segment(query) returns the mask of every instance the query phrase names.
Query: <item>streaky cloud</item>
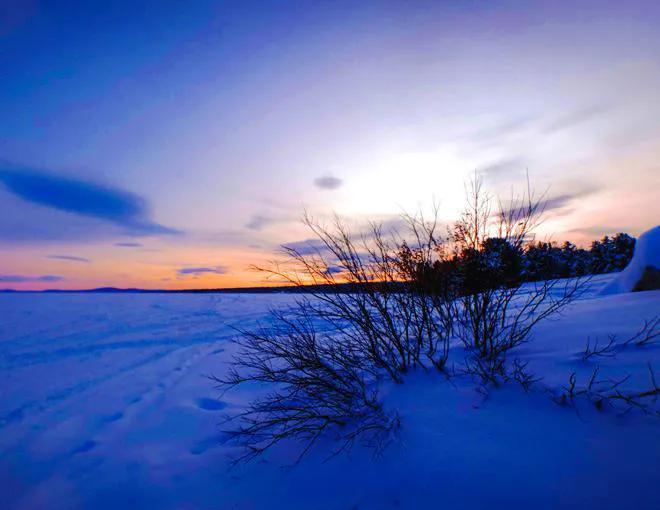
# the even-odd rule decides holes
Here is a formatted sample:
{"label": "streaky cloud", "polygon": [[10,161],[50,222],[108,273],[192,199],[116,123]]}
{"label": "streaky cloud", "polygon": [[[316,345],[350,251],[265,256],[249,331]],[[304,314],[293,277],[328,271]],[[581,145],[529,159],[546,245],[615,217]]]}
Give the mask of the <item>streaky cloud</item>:
{"label": "streaky cloud", "polygon": [[496,183],[505,182],[513,179],[514,178],[519,178],[524,175],[525,170],[528,165],[526,161],[520,157],[512,157],[495,161],[485,166],[479,173],[485,177],[489,182]]}
{"label": "streaky cloud", "polygon": [[592,226],[575,228],[568,231],[571,233],[575,233],[580,234],[591,237],[601,237],[607,235],[611,236],[617,233],[622,232],[630,232],[632,229],[629,227],[618,227],[603,225],[594,225]]}
{"label": "streaky cloud", "polygon": [[282,249],[293,251],[301,255],[316,255],[330,252],[328,248],[321,240],[312,238],[303,240],[286,243],[282,245]]}
{"label": "streaky cloud", "polygon": [[143,216],[145,207],[142,199],[136,195],[123,191],[83,181],[32,170],[0,170],[0,179],[9,190],[26,201],[72,213],[123,223],[132,221]]}
{"label": "streaky cloud", "polygon": [[91,262],[91,260],[87,258],[77,256],[65,255],[46,255],[45,258],[57,260],[70,261],[74,262],[87,263]]}
{"label": "streaky cloud", "polygon": [[[310,238],[301,240],[289,242],[280,245],[280,248],[286,251],[292,251],[303,256],[316,255],[324,257],[331,261],[336,258],[332,252],[324,242],[317,238]],[[391,235],[396,234],[405,229],[408,224],[407,220],[401,215],[388,215],[373,221],[373,225],[384,235]],[[359,244],[372,240],[375,234],[370,222],[359,222],[349,234],[350,237]]]}
{"label": "streaky cloud", "polygon": [[9,192],[24,201],[48,208],[80,216],[112,223],[123,228],[126,234],[134,236],[171,235],[181,233],[176,230],[150,221],[146,201],[136,194],[116,188],[33,169],[12,167],[5,164],[0,169],[0,181]]}
{"label": "streaky cloud", "polygon": [[498,124],[490,125],[472,132],[466,136],[470,141],[478,145],[487,145],[496,144],[502,141],[518,135],[530,128],[537,119],[531,116],[524,116],[502,121]]}
{"label": "streaky cloud", "polygon": [[[539,210],[541,210],[545,213],[550,213],[554,212],[559,214],[563,211],[570,205],[578,199],[583,198],[596,192],[598,188],[586,188],[579,191],[563,193],[558,195],[539,199]],[[511,214],[515,216],[524,215],[524,207],[521,209],[515,210],[511,207],[503,209],[502,215],[507,216]]]}
{"label": "streaky cloud", "polygon": [[58,282],[64,280],[64,278],[60,276],[52,275],[33,276],[17,275],[0,275],[0,283],[18,283],[41,282]]}
{"label": "streaky cloud", "polygon": [[177,274],[181,276],[187,276],[191,275],[194,276],[198,276],[204,274],[216,274],[221,275],[227,273],[227,268],[220,266],[215,267],[200,267],[182,268],[177,271]]}
{"label": "streaky cloud", "polygon": [[275,218],[271,218],[263,215],[252,215],[248,222],[245,225],[245,227],[251,230],[260,231],[266,227],[276,222]]}
{"label": "streaky cloud", "polygon": [[575,127],[575,126],[586,122],[605,113],[608,109],[601,105],[595,105],[575,110],[555,119],[547,124],[542,129],[543,134],[552,134],[557,132]]}

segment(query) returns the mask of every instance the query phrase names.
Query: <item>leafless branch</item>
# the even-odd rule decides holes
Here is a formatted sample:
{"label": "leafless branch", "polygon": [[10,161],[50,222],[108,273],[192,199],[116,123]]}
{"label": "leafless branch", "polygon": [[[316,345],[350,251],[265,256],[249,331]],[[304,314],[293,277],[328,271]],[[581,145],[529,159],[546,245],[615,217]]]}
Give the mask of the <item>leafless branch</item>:
{"label": "leafless branch", "polygon": [[660,337],[660,314],[650,319],[645,319],[643,327],[636,333],[621,343],[621,346],[625,347],[632,344],[638,347],[649,345],[656,342],[656,338]]}
{"label": "leafless branch", "polygon": [[590,337],[587,338],[587,343],[581,357],[582,361],[586,361],[593,357],[614,357],[616,353],[616,335],[608,335],[608,342],[604,344],[599,344],[597,337],[592,341]]}
{"label": "leafless branch", "polygon": [[607,343],[600,344],[597,338],[593,340],[588,336],[587,342],[584,350],[581,355],[582,360],[585,361],[593,357],[614,357],[619,351],[632,345],[638,347],[648,346],[655,343],[660,335],[660,315],[653,318],[644,320],[644,325],[634,334],[628,338],[622,341],[617,341],[616,335],[608,335],[608,339]]}
{"label": "leafless branch", "polygon": [[585,384],[579,385],[574,371],[570,374],[568,383],[559,394],[554,396],[554,400],[561,405],[575,405],[576,399],[583,398],[592,402],[598,410],[602,410],[607,407],[618,410],[621,414],[625,414],[634,409],[639,410],[646,414],[660,416],[660,410],[658,406],[658,397],[660,393],[660,388],[657,383],[653,369],[649,362],[648,366],[650,385],[642,390],[628,391],[621,388],[630,379],[630,375],[617,379],[598,379],[600,367],[596,366]]}

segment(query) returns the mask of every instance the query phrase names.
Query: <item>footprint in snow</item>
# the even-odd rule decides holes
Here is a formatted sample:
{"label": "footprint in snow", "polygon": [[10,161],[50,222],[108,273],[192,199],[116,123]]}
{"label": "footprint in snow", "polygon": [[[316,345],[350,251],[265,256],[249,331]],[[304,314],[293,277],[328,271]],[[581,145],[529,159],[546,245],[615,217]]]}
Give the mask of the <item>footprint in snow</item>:
{"label": "footprint in snow", "polygon": [[117,412],[107,415],[103,416],[102,421],[105,423],[109,423],[117,421],[123,418],[124,414],[121,412]]}
{"label": "footprint in snow", "polygon": [[208,450],[212,448],[220,446],[225,443],[229,439],[228,435],[224,434],[213,436],[202,440],[198,442],[189,449],[189,452],[194,455],[199,455],[204,453]]}
{"label": "footprint in snow", "polygon": [[93,449],[96,445],[96,441],[92,440],[88,440],[83,443],[71,451],[71,455],[74,455],[87,452]]}
{"label": "footprint in snow", "polygon": [[227,403],[216,399],[208,398],[199,398],[195,400],[196,406],[201,409],[208,411],[218,411],[223,409],[227,407]]}

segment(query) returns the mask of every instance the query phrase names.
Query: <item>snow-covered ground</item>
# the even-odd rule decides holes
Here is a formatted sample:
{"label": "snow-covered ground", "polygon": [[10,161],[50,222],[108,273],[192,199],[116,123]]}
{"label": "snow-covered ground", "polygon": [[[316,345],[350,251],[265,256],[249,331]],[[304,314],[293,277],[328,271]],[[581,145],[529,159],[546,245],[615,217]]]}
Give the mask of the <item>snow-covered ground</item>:
{"label": "snow-covered ground", "polygon": [[[267,308],[291,302],[293,295],[38,294],[0,294],[0,508],[43,509],[108,508],[225,509],[290,508],[452,508],[615,508],[660,509],[660,419],[633,412],[623,416],[584,405],[578,410],[558,406],[541,390],[527,394],[515,383],[495,390],[485,400],[468,381],[447,382],[437,375],[412,374],[405,384],[386,391],[385,404],[402,415],[400,437],[378,459],[360,446],[325,463],[331,444],[321,444],[296,467],[282,468],[293,458],[286,444],[253,463],[229,469],[228,455],[232,452],[217,424],[223,412],[239,409],[254,390],[249,387],[226,394],[221,401],[206,375],[225,371],[231,351],[232,324],[245,327],[266,317]],[[616,357],[584,362],[579,358],[588,337],[629,336],[660,311],[660,291],[598,296],[612,276],[597,277],[592,291],[560,318],[540,323],[533,341],[517,352],[549,388],[564,385],[573,370],[584,380],[598,362],[605,377],[633,374],[626,387],[641,388],[647,383],[647,361],[660,373],[660,346],[623,349]]]}

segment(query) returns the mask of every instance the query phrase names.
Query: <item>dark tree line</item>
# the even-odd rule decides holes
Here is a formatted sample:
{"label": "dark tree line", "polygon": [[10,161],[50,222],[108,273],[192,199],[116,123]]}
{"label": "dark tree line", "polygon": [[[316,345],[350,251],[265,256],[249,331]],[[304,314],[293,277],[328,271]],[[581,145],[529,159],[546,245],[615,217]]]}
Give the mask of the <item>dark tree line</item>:
{"label": "dark tree line", "polygon": [[618,233],[612,237],[606,236],[592,243],[590,249],[582,249],[567,241],[561,247],[551,243],[536,243],[529,246],[523,255],[525,273],[529,279],[539,279],[557,277],[569,277],[613,272],[623,270],[632,258],[636,239],[625,233]]}
{"label": "dark tree line", "polygon": [[475,246],[462,245],[451,255],[420,263],[415,261],[413,252],[404,242],[399,255],[400,259],[406,264],[414,282],[429,292],[446,294],[449,286],[458,294],[473,294],[500,287],[511,287],[527,282],[601,274],[623,270],[631,260],[636,239],[625,233],[619,233],[611,237],[607,236],[593,242],[589,249],[578,248],[568,240],[561,245],[550,242],[525,243],[512,241],[503,237],[488,237]]}

